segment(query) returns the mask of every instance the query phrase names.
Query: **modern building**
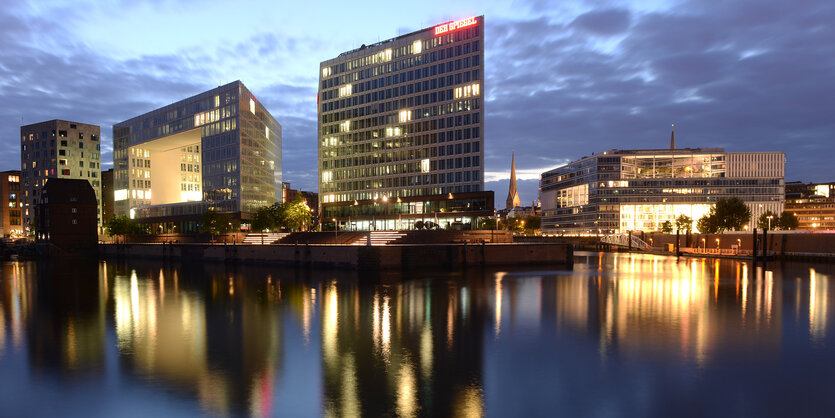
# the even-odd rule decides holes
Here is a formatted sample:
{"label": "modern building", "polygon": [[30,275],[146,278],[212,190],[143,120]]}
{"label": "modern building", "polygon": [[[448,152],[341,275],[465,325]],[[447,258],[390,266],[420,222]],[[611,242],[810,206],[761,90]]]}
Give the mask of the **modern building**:
{"label": "modern building", "polygon": [[58,178],[49,180],[42,189],[38,205],[34,208],[36,222],[36,236],[37,240],[43,240],[65,249],[79,249],[96,245],[98,240],[98,228],[99,204],[94,191],[89,182],[81,179],[72,179]]}
{"label": "modern building", "polygon": [[25,234],[22,225],[21,194],[20,171],[8,171],[0,172],[0,237],[19,237]]}
{"label": "modern building", "polygon": [[[320,64],[318,148],[319,188],[322,219],[338,219],[341,228],[365,230],[410,228],[417,220],[438,220],[441,226],[471,223],[474,216],[492,215],[492,192],[484,192],[484,18],[479,16],[448,22],[346,52]],[[459,212],[464,207],[469,214]]]}
{"label": "modern building", "polygon": [[244,227],[257,208],[281,201],[281,126],[251,92],[238,80],[114,125],[114,213],[128,215],[139,223],[150,224],[154,232],[192,232],[198,230],[200,217],[208,210],[228,213],[241,220]]}
{"label": "modern building", "polygon": [[101,172],[101,186],[102,194],[101,198],[102,206],[102,225],[106,224],[115,215],[114,210],[114,187],[113,177],[114,171],[112,168]]}
{"label": "modern building", "polygon": [[52,178],[71,179],[83,179],[88,181],[92,187],[99,205],[97,223],[101,226],[101,196],[100,173],[101,168],[100,133],[100,126],[62,120],[51,120],[21,127],[21,164],[23,228],[25,233],[33,234],[34,216],[34,207],[40,203],[41,188]]}
{"label": "modern building", "polygon": [[784,207],[784,178],[785,156],[783,152],[726,152],[720,148],[674,149],[672,145],[670,149],[641,150],[612,150],[586,157],[541,174],[540,197],[543,213],[542,224],[543,234],[562,233],[581,234],[635,231],[657,231],[665,221],[673,221],[682,214],[696,221],[707,213],[719,198],[739,197],[751,209],[753,221],[766,211],[781,213]]}
{"label": "modern building", "polygon": [[786,193],[785,210],[794,214],[798,220],[798,230],[835,230],[835,182],[825,183],[811,183],[791,182],[786,184]]}

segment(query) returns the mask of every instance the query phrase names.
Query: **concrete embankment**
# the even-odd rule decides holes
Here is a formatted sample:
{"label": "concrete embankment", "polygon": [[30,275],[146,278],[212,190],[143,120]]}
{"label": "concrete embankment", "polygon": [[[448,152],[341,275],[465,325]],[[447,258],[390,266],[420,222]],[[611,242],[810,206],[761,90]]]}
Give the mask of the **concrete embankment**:
{"label": "concrete embankment", "polygon": [[317,267],[344,267],[362,269],[462,268],[468,266],[503,266],[550,265],[570,268],[574,265],[572,245],[557,243],[493,244],[461,244],[396,245],[376,246],[329,245],[233,245],[187,244],[100,244],[100,255],[105,258],[145,258],[168,259],[192,262],[265,263]]}

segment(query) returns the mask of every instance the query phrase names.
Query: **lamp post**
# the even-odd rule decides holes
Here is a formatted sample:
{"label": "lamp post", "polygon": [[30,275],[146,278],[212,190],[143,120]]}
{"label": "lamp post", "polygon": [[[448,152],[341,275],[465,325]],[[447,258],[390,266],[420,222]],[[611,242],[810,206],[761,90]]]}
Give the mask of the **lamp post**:
{"label": "lamp post", "polygon": [[715,239],[716,243],[717,253],[719,253],[720,249],[719,250],[720,244],[720,239],[718,238]]}
{"label": "lamp post", "polygon": [[741,247],[741,239],[737,239],[738,244],[737,247],[737,254],[739,254]]}
{"label": "lamp post", "polygon": [[703,238],[701,240],[703,244],[703,252],[706,252],[706,240],[707,239]]}
{"label": "lamp post", "polygon": [[768,222],[768,228],[770,231],[771,227],[771,220],[773,219],[773,215],[769,215],[767,216]]}
{"label": "lamp post", "polygon": [[335,238],[339,237],[338,236],[338,226],[337,219],[335,218],[333,218],[333,221],[335,225]]}

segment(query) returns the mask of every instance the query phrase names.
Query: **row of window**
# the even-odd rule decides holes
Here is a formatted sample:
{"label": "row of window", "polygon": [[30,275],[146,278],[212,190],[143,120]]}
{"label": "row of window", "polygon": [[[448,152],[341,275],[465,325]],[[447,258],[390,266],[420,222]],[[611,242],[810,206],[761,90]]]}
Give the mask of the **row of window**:
{"label": "row of window", "polygon": [[[426,67],[357,83],[347,83],[331,89],[321,91],[320,98],[323,102],[360,93],[408,83],[408,86],[399,86],[419,91],[421,85],[428,83],[437,85],[431,88],[443,87],[444,79],[447,85],[452,83],[450,76],[442,77],[443,74],[464,70],[481,65],[481,56],[477,54]],[[440,77],[420,82],[422,78],[440,76]],[[460,72],[452,76],[458,76]],[[459,77],[457,83],[461,82]]]}
{"label": "row of window", "polygon": [[[370,104],[383,100],[429,92],[434,93],[419,97],[402,100],[400,107],[420,106],[422,104],[435,103],[460,97],[452,89],[444,90],[438,90],[467,83],[476,82],[481,79],[480,70],[476,69],[469,71],[463,71],[456,74],[434,78],[429,80],[379,90],[363,94],[354,94],[348,97],[342,97],[335,100],[325,101],[321,104],[321,113],[333,112],[342,109]],[[373,114],[385,111],[382,107],[371,107],[367,113]]]}

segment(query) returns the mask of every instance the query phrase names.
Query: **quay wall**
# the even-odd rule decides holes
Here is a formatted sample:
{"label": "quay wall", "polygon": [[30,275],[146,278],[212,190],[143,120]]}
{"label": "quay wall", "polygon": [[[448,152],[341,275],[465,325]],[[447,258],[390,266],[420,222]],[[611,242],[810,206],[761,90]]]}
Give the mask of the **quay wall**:
{"label": "quay wall", "polygon": [[381,269],[460,268],[468,266],[501,266],[556,265],[569,268],[573,267],[573,250],[570,244],[555,243],[497,244],[442,244],[367,246],[298,244],[251,245],[185,244],[179,243],[157,244],[100,244],[100,255],[105,258],[141,258],[174,259],[186,262],[269,263],[318,267],[338,267],[362,269]]}

